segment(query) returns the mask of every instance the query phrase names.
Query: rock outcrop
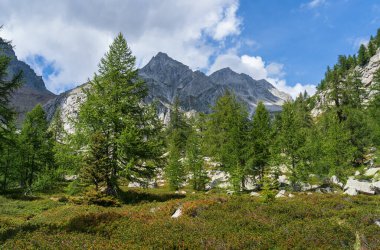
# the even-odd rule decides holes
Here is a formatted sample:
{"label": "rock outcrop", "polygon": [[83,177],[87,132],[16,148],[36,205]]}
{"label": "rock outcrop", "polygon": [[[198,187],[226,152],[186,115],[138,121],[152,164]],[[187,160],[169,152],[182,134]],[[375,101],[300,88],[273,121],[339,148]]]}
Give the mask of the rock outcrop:
{"label": "rock outcrop", "polygon": [[0,55],[5,55],[11,58],[10,63],[8,67],[8,79],[9,79],[16,74],[21,71],[23,75],[23,85],[12,95],[11,102],[11,106],[14,108],[18,115],[17,119],[17,123],[19,127],[24,118],[26,113],[30,111],[38,104],[44,105],[46,103],[57,96],[47,90],[43,80],[41,76],[38,76],[30,66],[24,62],[20,61],[17,57],[12,47],[8,44],[4,44],[2,39],[0,37]]}

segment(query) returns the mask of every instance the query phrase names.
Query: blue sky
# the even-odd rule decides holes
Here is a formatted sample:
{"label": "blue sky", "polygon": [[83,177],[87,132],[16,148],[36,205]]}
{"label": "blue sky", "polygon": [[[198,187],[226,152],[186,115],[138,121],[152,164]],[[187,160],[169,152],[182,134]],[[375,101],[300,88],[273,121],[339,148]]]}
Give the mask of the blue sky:
{"label": "blue sky", "polygon": [[369,39],[370,35],[376,35],[377,30],[380,26],[380,1],[364,0],[353,0],[313,1],[319,3],[314,6],[306,5],[312,2],[290,0],[276,1],[255,0],[251,1],[241,1],[238,13],[244,20],[244,26],[241,36],[245,38],[255,40],[259,45],[254,48],[243,48],[241,52],[249,54],[253,53],[258,54],[268,61],[274,61],[284,64],[284,69],[286,73],[286,79],[291,85],[298,82],[305,83],[318,83],[324,75],[327,65],[332,65],[336,62],[338,55],[356,54],[359,44]]}
{"label": "blue sky", "polygon": [[240,73],[246,73],[257,79],[266,79],[278,88],[295,96],[298,92],[306,90],[311,93],[315,92],[315,87],[323,77],[327,65],[333,65],[340,54],[352,54],[356,52],[361,43],[365,43],[380,27],[380,1],[369,0],[204,0],[196,2],[192,0],[115,0],[111,1],[99,0],[69,0],[63,1],[29,0],[0,0],[0,23],[5,25],[0,36],[12,40],[19,58],[28,62],[43,77],[48,88],[56,94],[83,83],[96,72],[98,63],[117,33],[122,31],[137,58],[138,67],[142,67],[156,54],[161,51],[195,69],[199,69],[208,74],[224,67],[229,67]]}

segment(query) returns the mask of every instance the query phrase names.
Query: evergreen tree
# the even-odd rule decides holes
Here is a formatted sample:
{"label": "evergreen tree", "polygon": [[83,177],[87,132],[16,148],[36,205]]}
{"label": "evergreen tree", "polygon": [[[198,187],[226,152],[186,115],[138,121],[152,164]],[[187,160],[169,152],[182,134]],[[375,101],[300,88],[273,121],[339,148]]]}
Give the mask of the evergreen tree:
{"label": "evergreen tree", "polygon": [[95,189],[98,190],[100,185],[106,186],[111,181],[112,167],[110,160],[109,162],[108,142],[106,137],[100,132],[95,132],[91,137],[88,151],[85,157],[84,164],[81,170],[81,178],[85,181],[95,185]]}
{"label": "evergreen tree", "polygon": [[166,131],[168,140],[169,159],[166,171],[166,175],[169,181],[171,188],[176,190],[180,188],[182,184],[185,179],[185,169],[184,162],[180,161],[180,159],[185,157],[186,144],[190,129],[189,125],[187,124],[186,119],[184,115],[180,110],[179,104],[179,100],[180,99],[176,98],[172,109],[170,115],[170,122]]}
{"label": "evergreen tree", "polygon": [[183,183],[185,180],[185,171],[183,162],[181,161],[181,157],[182,153],[176,143],[179,139],[180,135],[179,131],[175,130],[174,130],[171,135],[170,139],[169,140],[169,155],[168,164],[166,168],[166,175],[171,189],[177,190],[181,188]]}
{"label": "evergreen tree", "polygon": [[339,177],[343,177],[345,172],[351,164],[351,163],[354,158],[355,147],[351,144],[350,132],[344,127],[344,123],[340,122],[334,111],[332,110],[326,112],[319,118],[313,131],[313,136],[309,141],[313,148],[312,153],[313,172],[321,176],[338,175]]}
{"label": "evergreen tree", "polygon": [[5,130],[3,135],[5,140],[0,140],[0,190],[5,191],[15,184],[15,181],[17,181],[17,171],[19,167],[20,162],[20,158],[19,156],[21,152],[19,149],[18,139],[18,135],[16,131],[16,126],[12,121],[8,126],[8,130]]}
{"label": "evergreen tree", "polygon": [[53,143],[51,135],[48,131],[48,123],[46,119],[46,115],[41,105],[38,104],[34,109],[27,114],[21,130],[20,139],[20,145],[22,154],[20,180],[22,187],[25,187],[30,190],[37,176],[45,171],[51,171],[53,166],[53,152],[52,154]]}
{"label": "evergreen tree", "polygon": [[215,106],[212,107],[213,112],[208,117],[205,134],[205,143],[208,147],[206,153],[214,157],[223,164],[223,169],[231,174],[231,181],[235,190],[236,191],[240,191],[241,186],[244,186],[245,177],[248,172],[246,168],[247,162],[247,156],[246,152],[247,144],[248,120],[248,113],[244,106],[237,100],[235,95],[228,91],[217,100]]}
{"label": "evergreen tree", "polygon": [[[119,34],[112,43],[109,50],[101,60],[99,67],[99,71],[90,82],[86,94],[86,101],[81,105],[76,130],[76,134],[82,134],[84,139],[89,138],[95,133],[102,133],[105,139],[108,155],[107,166],[111,166],[110,177],[106,184],[106,193],[110,195],[116,195],[118,188],[117,179],[121,175],[132,181],[149,178],[154,174],[154,166],[161,155],[162,141],[160,135],[162,126],[153,105],[143,105],[142,103],[147,94],[147,89],[144,82],[138,76],[138,72],[135,66],[135,59],[122,34]],[[83,146],[90,146],[93,141],[85,140]],[[94,169],[100,167],[94,165]]]}
{"label": "evergreen tree", "polygon": [[368,44],[368,57],[370,58],[376,54],[376,48],[377,50],[375,42],[372,36],[371,37],[371,38]]}
{"label": "evergreen tree", "polygon": [[359,49],[358,56],[358,62],[360,66],[364,66],[368,63],[369,57],[366,46],[362,44]]}
{"label": "evergreen tree", "polygon": [[258,103],[255,113],[252,118],[252,127],[250,133],[248,147],[247,151],[249,152],[249,160],[248,162],[252,169],[254,174],[259,174],[262,180],[264,174],[265,168],[268,164],[270,159],[270,150],[271,140],[270,136],[271,132],[270,118],[269,113],[262,102]]}
{"label": "evergreen tree", "polygon": [[9,127],[9,123],[12,121],[14,114],[13,110],[9,106],[9,100],[11,95],[17,88],[21,86],[22,82],[22,71],[12,76],[10,81],[8,75],[8,68],[11,58],[1,52],[5,49],[11,47],[10,43],[0,38],[0,140],[5,140],[4,133]]}
{"label": "evergreen tree", "polygon": [[204,167],[204,161],[202,157],[201,148],[201,140],[200,135],[197,129],[193,129],[187,140],[186,155],[186,162],[187,168],[189,172],[192,176],[192,185],[194,190],[203,191],[205,187],[207,180],[207,173]]}
{"label": "evergreen tree", "polygon": [[294,103],[290,102],[286,102],[283,106],[281,117],[281,121],[280,130],[276,139],[277,149],[276,155],[277,154],[281,156],[281,162],[287,166],[291,173],[291,177],[290,179],[293,185],[294,185],[307,174],[305,170],[308,168],[309,160],[310,157],[306,142],[310,132],[309,120],[308,116],[303,115],[299,107],[299,103],[304,104],[304,103],[296,100]]}

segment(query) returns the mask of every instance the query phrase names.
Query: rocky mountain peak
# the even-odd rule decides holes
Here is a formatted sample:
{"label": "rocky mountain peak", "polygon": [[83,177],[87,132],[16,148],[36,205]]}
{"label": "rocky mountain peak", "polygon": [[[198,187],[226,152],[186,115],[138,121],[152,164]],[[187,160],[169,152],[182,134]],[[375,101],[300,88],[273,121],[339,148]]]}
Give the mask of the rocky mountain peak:
{"label": "rocky mountain peak", "polygon": [[43,105],[49,100],[55,97],[54,94],[47,90],[44,82],[41,76],[38,76],[35,72],[29,65],[22,61],[18,60],[18,59],[12,46],[4,43],[4,40],[0,38],[0,55],[5,55],[11,58],[8,68],[8,77],[10,78],[14,75],[21,71],[23,75],[23,83],[22,87],[17,90],[13,95],[11,101],[11,106],[15,108],[16,112],[19,114],[18,119],[18,124],[21,123],[26,113],[33,109],[35,105],[39,103]]}

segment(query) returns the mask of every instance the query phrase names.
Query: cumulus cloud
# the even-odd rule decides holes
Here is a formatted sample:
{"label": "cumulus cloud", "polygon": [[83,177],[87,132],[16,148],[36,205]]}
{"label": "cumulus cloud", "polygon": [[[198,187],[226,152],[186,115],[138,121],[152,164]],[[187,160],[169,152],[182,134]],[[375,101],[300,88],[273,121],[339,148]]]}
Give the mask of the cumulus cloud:
{"label": "cumulus cloud", "polygon": [[216,59],[213,65],[210,67],[209,74],[223,68],[229,67],[236,72],[240,73],[244,73],[251,76],[255,80],[265,79],[281,91],[285,92],[289,94],[294,98],[300,93],[307,91],[309,95],[313,95],[316,91],[316,86],[312,84],[305,84],[298,83],[293,86],[288,85],[283,77],[285,76],[284,65],[279,63],[274,62],[267,64],[260,56],[238,55],[235,50],[230,50],[228,53],[219,55]]}
{"label": "cumulus cloud", "polygon": [[[210,56],[217,52],[219,46],[211,45],[210,40],[221,44],[227,37],[240,34],[242,20],[237,16],[238,0],[218,0],[200,1],[195,4],[192,0],[141,0],[137,1],[129,0],[113,0],[109,1],[95,0],[85,0],[81,1],[71,0],[61,1],[39,0],[32,1],[24,0],[1,0],[0,9],[5,10],[0,17],[0,24],[5,24],[1,36],[13,40],[17,56],[23,60],[40,55],[59,69],[57,74],[50,75],[46,82],[48,88],[56,93],[61,92],[84,82],[97,70],[97,64],[106,51],[116,34],[121,31],[125,36],[133,52],[137,57],[138,66],[144,66],[157,52],[162,51],[193,68],[208,68]],[[37,71],[42,72],[41,65],[33,64]]]}

